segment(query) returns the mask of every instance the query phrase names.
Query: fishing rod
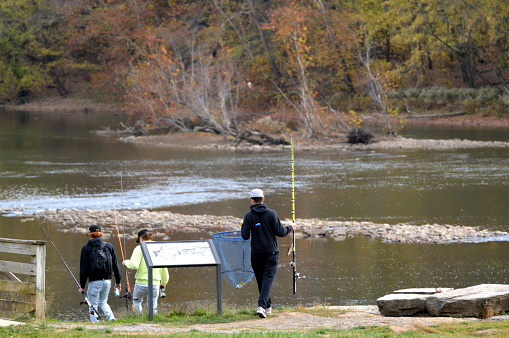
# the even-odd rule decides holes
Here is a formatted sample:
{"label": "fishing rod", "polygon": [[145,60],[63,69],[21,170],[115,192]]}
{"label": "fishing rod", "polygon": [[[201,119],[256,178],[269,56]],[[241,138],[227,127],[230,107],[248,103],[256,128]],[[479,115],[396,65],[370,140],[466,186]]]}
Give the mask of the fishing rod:
{"label": "fishing rod", "polygon": [[[71,276],[78,287],[78,290],[81,289],[81,285],[75,277],[67,264],[49,236],[46,231],[45,228],[41,227],[42,230],[55,250],[65,266],[67,270]],[[90,315],[93,315],[97,320],[101,319],[99,314],[95,308],[90,302],[85,291],[82,291],[83,297],[84,295],[84,300],[80,302],[80,306],[82,304],[87,304],[89,307],[90,311]]]}
{"label": "fishing rod", "polygon": [[[131,302],[133,308],[135,306],[132,302],[132,294],[129,279],[129,274],[126,268],[125,270],[126,286],[126,293],[122,295],[116,293],[115,295],[120,297],[121,299],[122,297],[126,298],[126,308],[129,308],[128,304]],[[116,207],[114,205],[115,226],[116,224],[117,235],[119,242],[122,259],[123,262],[125,260],[125,256],[122,242],[120,238],[120,233],[118,223],[117,215],[116,211]]]}
{"label": "fishing rod", "polygon": [[[295,173],[294,166],[294,147],[293,138],[292,135],[290,139],[291,161],[291,201],[292,207],[291,211],[292,221],[294,225],[295,223],[295,176],[294,171]],[[296,282],[300,275],[300,274],[296,272],[296,247],[295,234],[295,230],[292,230],[292,244],[290,248],[292,253],[292,260],[289,265],[292,267],[293,277],[293,295],[297,294],[296,293]],[[289,251],[287,255],[291,252]]]}
{"label": "fishing rod", "polygon": [[[123,202],[122,198],[123,194],[123,188],[122,171],[120,174],[121,196],[121,211],[123,231],[123,244],[120,238],[120,233],[117,215],[115,200],[114,203],[114,212],[115,222],[117,233],[117,237],[119,241],[120,248],[122,259],[122,263],[125,259],[125,255],[124,251],[125,243],[125,227],[124,218],[122,212],[123,206]],[[129,309],[129,301],[131,304],[132,309],[134,312],[133,296],[131,290],[129,279],[129,273],[127,269],[128,268],[124,268],[125,272],[126,284],[125,294],[122,295],[116,294],[116,296],[126,298],[126,308]]]}

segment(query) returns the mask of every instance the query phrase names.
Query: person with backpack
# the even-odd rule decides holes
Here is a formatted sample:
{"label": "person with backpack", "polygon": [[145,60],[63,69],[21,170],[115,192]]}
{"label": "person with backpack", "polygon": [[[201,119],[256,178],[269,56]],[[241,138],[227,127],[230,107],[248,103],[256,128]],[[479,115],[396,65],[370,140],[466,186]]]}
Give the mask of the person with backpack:
{"label": "person with backpack", "polygon": [[115,317],[108,303],[108,296],[111,286],[112,273],[116,281],[115,288],[121,289],[121,276],[114,249],[111,243],[102,241],[103,234],[99,226],[94,225],[89,227],[88,235],[91,239],[82,247],[80,261],[80,285],[79,292],[83,293],[88,279],[88,297],[91,307],[89,312],[91,313],[90,318],[91,323],[99,321],[92,313],[100,307],[107,321],[114,321]]}
{"label": "person with backpack", "polygon": [[[135,277],[135,284],[133,292],[133,303],[135,312],[141,313],[142,309],[142,303],[144,298],[148,297],[149,291],[148,269],[140,245],[138,245],[133,251],[131,258],[122,262],[122,265],[128,268],[137,270]],[[157,308],[159,291],[163,292],[164,289],[169,280],[169,274],[167,268],[152,268],[153,298],[153,313],[157,314]],[[136,243],[153,241],[153,234],[147,229],[143,229],[138,232],[138,238]],[[161,294],[161,298],[165,296],[165,294]]]}

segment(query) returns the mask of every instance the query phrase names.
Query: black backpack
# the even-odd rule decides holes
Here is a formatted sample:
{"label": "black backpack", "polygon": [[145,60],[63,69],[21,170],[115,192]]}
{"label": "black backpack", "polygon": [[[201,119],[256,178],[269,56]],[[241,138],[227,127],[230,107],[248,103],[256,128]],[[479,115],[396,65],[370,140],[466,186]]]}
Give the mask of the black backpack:
{"label": "black backpack", "polygon": [[96,275],[111,275],[112,271],[112,258],[109,252],[106,248],[106,243],[102,242],[100,246],[94,246],[91,253],[91,274]]}

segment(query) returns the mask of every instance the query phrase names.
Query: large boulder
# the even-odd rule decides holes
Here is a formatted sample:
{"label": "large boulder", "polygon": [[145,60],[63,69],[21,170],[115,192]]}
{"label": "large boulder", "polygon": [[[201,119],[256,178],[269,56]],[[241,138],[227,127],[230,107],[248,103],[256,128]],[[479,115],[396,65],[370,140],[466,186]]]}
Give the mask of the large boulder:
{"label": "large boulder", "polygon": [[403,316],[414,316],[420,314],[426,313],[426,298],[430,295],[422,294],[401,294],[390,294],[377,299],[377,303],[380,313],[384,316],[394,317]]}
{"label": "large boulder", "polygon": [[483,284],[475,286],[469,287],[431,295],[426,298],[426,308],[430,315],[435,316],[459,316],[483,318],[488,318],[494,315],[504,312],[509,312],[509,285],[501,284]]}
{"label": "large boulder", "polygon": [[377,299],[377,304],[379,308],[379,312],[383,315],[393,317],[404,316],[429,315],[426,309],[426,301],[429,295],[437,293],[449,291],[454,289],[448,288],[411,288],[405,289],[397,290],[390,294]]}

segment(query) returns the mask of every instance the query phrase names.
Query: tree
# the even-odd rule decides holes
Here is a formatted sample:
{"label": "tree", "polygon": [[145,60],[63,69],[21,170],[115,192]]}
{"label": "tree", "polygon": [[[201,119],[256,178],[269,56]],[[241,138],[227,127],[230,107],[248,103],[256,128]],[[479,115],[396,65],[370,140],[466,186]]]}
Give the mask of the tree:
{"label": "tree", "polygon": [[[320,61],[330,61],[328,62],[319,62],[330,70],[331,68],[335,70],[334,72],[326,72],[326,74],[330,74],[335,78],[339,77],[346,92],[350,95],[355,95],[356,91],[352,77],[352,73],[353,69],[352,64],[353,55],[352,51],[356,40],[351,30],[352,22],[352,12],[338,4],[330,3],[326,3],[322,0],[313,0],[317,7],[318,12],[324,26],[322,29],[324,38],[319,40],[322,46],[324,44],[331,47],[322,49],[327,52],[325,57],[320,59]],[[336,82],[332,78],[327,81],[331,83]],[[332,86],[332,91],[338,87]]]}
{"label": "tree", "polygon": [[239,109],[238,104],[241,92],[246,85],[239,70],[240,63],[232,57],[233,51],[225,44],[221,42],[220,32],[204,14],[203,8],[197,4],[193,6],[184,2],[173,5],[171,13],[166,13],[166,21],[150,30],[144,30],[143,39],[138,40],[137,47],[140,53],[131,60],[123,75],[123,83],[127,96],[127,107],[130,113],[139,117],[143,122],[152,127],[166,127],[185,131],[198,129],[228,135],[238,135],[237,116]]}
{"label": "tree", "polygon": [[[319,133],[322,128],[322,121],[320,120],[319,113],[320,108],[314,100],[316,94],[311,83],[312,79],[309,75],[310,68],[314,66],[313,56],[308,39],[308,28],[311,12],[306,7],[302,6],[293,0],[288,6],[276,9],[271,15],[271,20],[265,28],[273,30],[275,34],[274,38],[279,47],[278,53],[285,56],[278,61],[284,63],[284,68],[289,77],[288,81],[294,81],[293,86],[297,89],[290,93],[286,93],[278,84],[274,82],[280,92],[297,112],[303,125],[305,131],[309,137],[318,137]],[[286,88],[291,88],[288,84]]]}
{"label": "tree", "polygon": [[[164,34],[166,38],[162,40],[155,38],[147,42],[143,49],[149,52],[137,62],[133,63],[126,77],[125,86],[128,97],[128,108],[131,113],[139,116],[145,123],[150,124],[154,127],[168,127],[186,131],[199,129],[226,135],[237,135],[237,106],[240,87],[239,73],[234,62],[228,57],[229,51],[226,46],[222,46],[213,52],[206,46],[198,44],[196,37],[192,40],[188,35],[182,40],[188,43],[187,48],[180,48],[178,41],[171,41],[179,34],[175,30]],[[187,35],[183,30],[180,34]]]}
{"label": "tree", "polygon": [[[391,23],[392,43],[401,46],[405,54],[402,73],[412,70],[418,75],[416,85],[438,85],[458,86],[450,81],[451,77],[445,74],[454,74],[456,66],[460,69],[463,83],[470,87],[477,87],[483,85],[501,84],[507,89],[505,71],[507,67],[502,66],[506,57],[508,29],[504,23],[509,17],[509,6],[502,0],[485,1],[475,0],[437,0],[427,1],[419,0],[411,2],[403,0],[392,0],[387,2],[387,17]],[[441,71],[441,77],[436,79],[449,82],[438,83],[426,78],[432,70],[436,72]]]}
{"label": "tree", "polygon": [[383,63],[375,62],[373,55],[373,45],[369,33],[366,30],[364,44],[359,46],[358,57],[364,68],[365,74],[367,92],[372,102],[376,112],[382,114],[385,126],[385,130],[386,134],[396,135],[396,129],[392,123],[392,119],[397,118],[398,112],[389,104],[388,95],[389,91],[394,90],[393,85],[390,81],[388,74],[388,72],[383,70]]}
{"label": "tree", "polygon": [[259,109],[264,110],[274,104],[276,90],[272,85],[273,81],[279,84],[283,82],[284,75],[277,62],[277,46],[273,40],[273,33],[263,28],[269,20],[269,12],[277,7],[279,1],[273,0],[257,1],[251,0],[214,1],[215,8],[210,17],[210,24],[220,31],[219,36],[223,44],[228,45],[231,51],[231,55],[241,67],[246,83],[249,82],[251,88],[240,97],[240,104],[244,106],[246,111],[255,106]]}
{"label": "tree", "polygon": [[56,13],[53,1],[48,0],[5,0],[0,3],[0,71],[3,75],[0,84],[0,101],[13,101],[20,97],[25,98],[31,94],[38,93],[50,86],[56,87],[61,95],[67,95],[68,91],[64,83],[65,71],[70,61],[64,59],[62,36],[59,32],[59,22],[60,18]]}

